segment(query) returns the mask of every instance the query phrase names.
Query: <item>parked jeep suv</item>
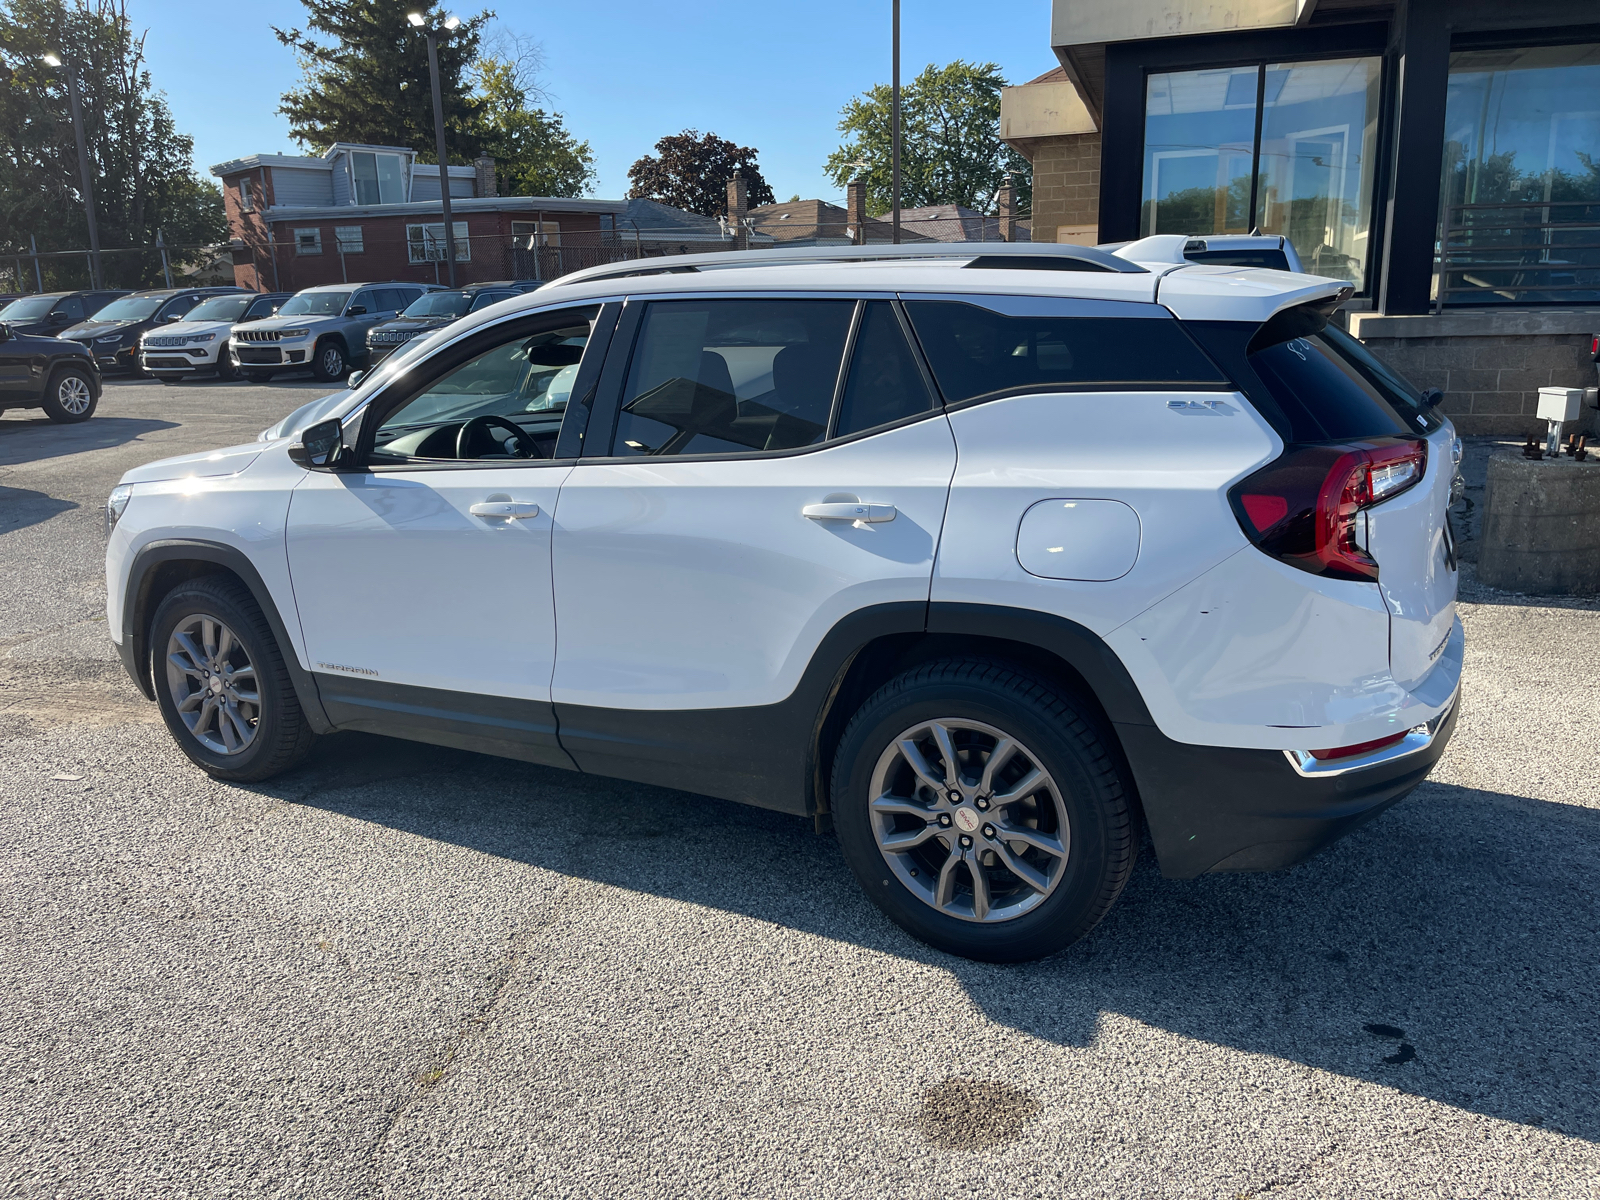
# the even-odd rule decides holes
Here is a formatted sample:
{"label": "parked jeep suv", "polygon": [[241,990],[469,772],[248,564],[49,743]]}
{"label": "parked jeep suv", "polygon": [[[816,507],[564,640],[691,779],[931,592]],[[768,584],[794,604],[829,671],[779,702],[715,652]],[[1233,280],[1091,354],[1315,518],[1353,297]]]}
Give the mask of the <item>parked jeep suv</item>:
{"label": "parked jeep suv", "polygon": [[977,959],[1014,960],[1051,953],[1093,928],[1125,886],[1146,826],[1166,875],[1290,866],[1397,801],[1424,778],[1452,735],[1464,646],[1446,513],[1455,460],[1454,431],[1416,391],[1327,321],[1347,285],[1288,272],[1130,259],[1084,247],[938,247],[769,250],[674,259],[671,274],[623,265],[586,270],[420,338],[364,378],[332,416],[286,438],[153,464],[125,474],[109,504],[109,625],[128,669],[190,759],[217,778],[256,781],[292,766],[322,732],[360,729],[733,799],[831,823],[862,886],[889,917],[928,943]]}
{"label": "parked jeep suv", "polygon": [[93,316],[111,302],[129,294],[128,289],[103,291],[73,291],[35,294],[13,297],[0,311],[0,322],[6,323],[13,333],[52,337]]}
{"label": "parked jeep suv", "polygon": [[507,282],[475,284],[455,290],[436,291],[423,295],[392,320],[376,326],[369,331],[367,338],[371,365],[375,365],[400,346],[420,335],[438,328],[469,313],[532,289]]}
{"label": "parked jeep suv", "polygon": [[101,373],[92,355],[77,342],[19,332],[9,325],[0,322],[0,411],[13,408],[42,408],[49,419],[56,423],[76,423],[92,417],[101,394]]}
{"label": "parked jeep suv", "polygon": [[61,332],[59,337],[76,341],[88,348],[103,369],[138,373],[140,369],[138,360],[141,337],[150,329],[180,321],[199,303],[212,296],[243,293],[245,289],[228,286],[184,289],[153,289],[131,293],[111,302],[86,320]]}
{"label": "parked jeep suv", "polygon": [[139,363],[145,372],[165,383],[177,383],[189,378],[213,376],[223,380],[237,379],[238,373],[229,350],[230,333],[236,326],[254,323],[274,315],[291,293],[243,293],[211,297],[188,312],[183,320],[148,331],[140,341]]}
{"label": "parked jeep suv", "polygon": [[278,370],[310,368],[318,380],[331,383],[342,379],[350,368],[367,362],[367,333],[373,326],[393,318],[426,291],[438,290],[432,285],[393,282],[389,283],[326,285],[305,289],[284,302],[276,316],[235,332],[230,340],[234,364],[253,382],[267,382]]}

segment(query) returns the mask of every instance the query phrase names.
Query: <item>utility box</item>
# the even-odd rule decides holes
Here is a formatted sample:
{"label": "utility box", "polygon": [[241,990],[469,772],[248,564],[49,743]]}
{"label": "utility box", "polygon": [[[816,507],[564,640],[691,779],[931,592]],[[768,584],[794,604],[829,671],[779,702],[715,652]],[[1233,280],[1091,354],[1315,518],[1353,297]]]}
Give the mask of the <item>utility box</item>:
{"label": "utility box", "polygon": [[1563,423],[1574,422],[1579,419],[1584,392],[1583,388],[1540,387],[1537,413],[1538,419]]}

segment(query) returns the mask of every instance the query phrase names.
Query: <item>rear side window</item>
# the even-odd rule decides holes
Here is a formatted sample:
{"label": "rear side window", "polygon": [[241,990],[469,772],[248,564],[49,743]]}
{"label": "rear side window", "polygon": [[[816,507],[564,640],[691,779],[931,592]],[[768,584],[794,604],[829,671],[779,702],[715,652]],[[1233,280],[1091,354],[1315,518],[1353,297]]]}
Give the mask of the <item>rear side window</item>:
{"label": "rear side window", "polygon": [[854,301],[717,300],[656,302],[648,305],[632,355],[612,449],[614,455],[686,455],[798,449],[824,440],[854,308]]}
{"label": "rear side window", "polygon": [[892,304],[884,301],[866,302],[840,407],[836,433],[842,436],[870,429],[929,411],[933,401]]}
{"label": "rear side window", "polygon": [[1049,390],[1148,389],[1225,385],[1227,380],[1184,333],[1179,322],[1152,306],[1137,306],[1142,315],[1011,315],[969,303],[942,301],[908,301],[905,307],[946,403],[957,403],[981,397]]}

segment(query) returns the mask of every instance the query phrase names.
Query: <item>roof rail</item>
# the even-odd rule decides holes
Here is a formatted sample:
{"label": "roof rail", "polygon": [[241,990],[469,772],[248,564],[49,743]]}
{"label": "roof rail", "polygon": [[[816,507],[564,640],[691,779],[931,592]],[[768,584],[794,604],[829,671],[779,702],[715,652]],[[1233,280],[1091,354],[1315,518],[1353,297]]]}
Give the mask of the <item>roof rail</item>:
{"label": "roof rail", "polygon": [[1118,273],[1147,273],[1133,262],[1096,248],[1062,244],[944,242],[892,245],[791,247],[719,252],[633,260],[583,269],[558,277],[552,284],[568,284],[667,273],[747,267],[839,262],[946,259],[955,260],[986,259],[985,267],[1003,266],[997,259],[1014,257],[1032,262],[1018,262],[1019,269],[1038,269],[1047,260],[1059,260],[1061,264],[1080,263],[1087,269]]}

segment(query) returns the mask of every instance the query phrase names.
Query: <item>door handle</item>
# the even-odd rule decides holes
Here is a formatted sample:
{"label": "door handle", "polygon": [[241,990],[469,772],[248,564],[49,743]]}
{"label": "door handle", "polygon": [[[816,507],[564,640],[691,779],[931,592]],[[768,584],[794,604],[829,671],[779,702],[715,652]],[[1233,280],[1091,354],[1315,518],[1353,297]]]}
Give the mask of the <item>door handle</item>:
{"label": "door handle", "polygon": [[502,501],[490,501],[471,504],[469,510],[471,515],[483,518],[500,518],[508,520],[530,519],[538,516],[540,511],[537,504],[528,502]]}
{"label": "door handle", "polygon": [[840,520],[861,523],[882,523],[894,520],[898,512],[894,506],[889,504],[871,503],[828,502],[805,505],[802,510],[802,515],[813,520]]}

